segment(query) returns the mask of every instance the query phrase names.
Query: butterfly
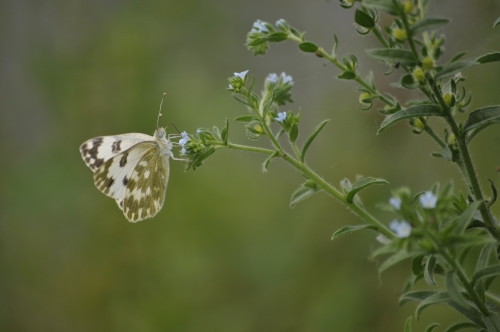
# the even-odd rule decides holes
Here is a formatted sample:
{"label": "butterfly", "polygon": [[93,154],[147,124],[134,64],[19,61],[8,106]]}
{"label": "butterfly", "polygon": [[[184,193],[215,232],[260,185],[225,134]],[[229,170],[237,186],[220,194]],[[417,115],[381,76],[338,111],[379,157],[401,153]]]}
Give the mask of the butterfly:
{"label": "butterfly", "polygon": [[80,146],[80,152],[85,163],[94,172],[94,182],[97,188],[106,195],[116,200],[119,207],[130,222],[136,222],[153,217],[162,209],[165,199],[166,189],[169,177],[169,159],[180,160],[184,159],[175,158],[172,152],[172,148],[179,144],[170,140],[181,135],[167,135],[166,128],[158,127],[158,123],[161,116],[161,103],[156,130],[152,136],[139,133],[132,133],[110,136],[103,136],[89,139]]}

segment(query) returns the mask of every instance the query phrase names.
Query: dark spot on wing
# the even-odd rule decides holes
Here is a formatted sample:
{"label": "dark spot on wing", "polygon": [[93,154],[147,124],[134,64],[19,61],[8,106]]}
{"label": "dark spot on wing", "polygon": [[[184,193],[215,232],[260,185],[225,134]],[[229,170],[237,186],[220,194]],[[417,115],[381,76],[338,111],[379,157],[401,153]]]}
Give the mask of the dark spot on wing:
{"label": "dark spot on wing", "polygon": [[126,186],[129,180],[128,180],[126,176],[124,177],[122,182],[124,186]]}
{"label": "dark spot on wing", "polygon": [[121,159],[120,160],[119,165],[120,167],[124,167],[127,163],[127,161],[128,153],[124,153]]}
{"label": "dark spot on wing", "polygon": [[[80,148],[81,153],[84,158],[84,160],[88,163],[90,168],[94,169],[100,166],[104,161],[103,159],[97,159],[99,145],[100,146],[101,146],[103,142],[103,137],[96,137],[98,138],[94,138],[91,142],[92,147],[90,149],[89,147],[90,143],[84,143]],[[91,164],[89,164],[92,160],[96,160]]]}
{"label": "dark spot on wing", "polygon": [[94,168],[96,168],[102,165],[104,161],[104,159],[96,159],[96,160],[92,166]]}
{"label": "dark spot on wing", "polygon": [[110,188],[113,184],[115,180],[112,178],[110,178],[106,186],[108,187],[106,188]]}
{"label": "dark spot on wing", "polygon": [[113,141],[112,148],[112,152],[117,152],[121,151],[121,146],[120,148],[121,140],[119,140],[114,142]]}

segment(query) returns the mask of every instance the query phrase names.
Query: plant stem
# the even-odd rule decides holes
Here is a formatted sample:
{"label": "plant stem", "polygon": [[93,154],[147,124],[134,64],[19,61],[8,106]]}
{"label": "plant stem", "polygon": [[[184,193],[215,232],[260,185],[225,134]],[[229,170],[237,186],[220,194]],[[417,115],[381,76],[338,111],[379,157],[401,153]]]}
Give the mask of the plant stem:
{"label": "plant stem", "polygon": [[427,125],[425,125],[424,130],[439,144],[441,148],[445,148],[446,145],[441,139],[433,130],[432,128]]}
{"label": "plant stem", "polygon": [[440,91],[435,82],[429,82],[433,92],[439,103],[446,120],[451,129],[452,133],[454,134],[464,167],[460,169],[465,169],[465,175],[469,181],[470,188],[476,201],[481,201],[479,208],[483,221],[490,232],[495,238],[500,240],[500,232],[489,209],[485,203],[483,194],[477,176],[467,144],[466,136],[461,134],[460,130],[451,113],[450,109],[444,100]]}

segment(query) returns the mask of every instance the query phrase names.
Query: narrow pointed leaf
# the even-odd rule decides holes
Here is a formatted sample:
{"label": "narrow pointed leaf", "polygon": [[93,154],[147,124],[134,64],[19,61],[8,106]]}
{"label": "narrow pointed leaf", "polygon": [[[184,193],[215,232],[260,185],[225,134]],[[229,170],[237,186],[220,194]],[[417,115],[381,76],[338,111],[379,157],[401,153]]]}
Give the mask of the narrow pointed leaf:
{"label": "narrow pointed leaf", "polygon": [[420,316],[424,309],[425,309],[431,305],[445,302],[450,301],[450,296],[445,292],[441,292],[430,296],[420,302],[416,309],[415,314],[416,319],[419,320]]}
{"label": "narrow pointed leaf", "polygon": [[412,318],[411,316],[407,318],[405,325],[404,332],[412,332],[411,322]]}
{"label": "narrow pointed leaf", "polygon": [[432,332],[432,330],[436,327],[440,325],[437,323],[432,323],[428,325],[425,331],[426,332]]}
{"label": "narrow pointed leaf", "polygon": [[421,251],[412,251],[402,250],[390,257],[380,265],[378,270],[379,270],[380,275],[382,273],[390,267],[402,261],[422,253]]}
{"label": "narrow pointed leaf", "polygon": [[446,274],[446,280],[447,290],[449,295],[452,300],[461,306],[465,308],[469,307],[468,303],[465,300],[461,294],[461,293],[457,279],[454,271],[451,271]]}
{"label": "narrow pointed leaf", "polygon": [[228,139],[229,123],[227,118],[226,117],[225,124],[225,125],[221,133],[221,137],[224,144],[227,145]]}
{"label": "narrow pointed leaf", "polygon": [[424,254],[423,254],[416,256],[412,261],[412,271],[414,275],[418,275],[423,272],[422,261],[425,256],[427,256]]}
{"label": "narrow pointed leaf", "polygon": [[288,34],[285,32],[275,32],[266,37],[266,40],[270,42],[281,42],[288,39]]}
{"label": "narrow pointed leaf", "polygon": [[424,278],[427,284],[431,286],[436,286],[437,284],[435,280],[435,273],[434,271],[437,261],[436,257],[432,254],[427,261],[424,270]]}
{"label": "narrow pointed leaf", "polygon": [[413,34],[417,34],[426,31],[430,30],[434,30],[449,23],[450,19],[438,18],[427,18],[429,19],[424,19],[419,21],[412,26],[411,29]]}
{"label": "narrow pointed leaf", "polygon": [[356,78],[356,74],[352,71],[346,71],[344,72],[337,77],[340,79],[351,80]]}
{"label": "narrow pointed leaf", "polygon": [[463,131],[466,132],[473,129],[480,127],[483,129],[490,125],[495,124],[500,122],[500,105],[478,109],[470,113],[464,125]]}
{"label": "narrow pointed leaf", "polygon": [[335,232],[332,237],[331,240],[333,240],[343,235],[350,234],[350,233],[365,229],[370,229],[378,232],[378,228],[372,225],[366,224],[364,225],[344,226]]}
{"label": "narrow pointed leaf", "polygon": [[496,202],[498,193],[496,187],[494,183],[491,179],[488,178],[488,180],[490,184],[492,190],[493,196],[488,205],[491,206]]}
{"label": "narrow pointed leaf", "polygon": [[500,52],[493,52],[480,57],[476,59],[476,62],[480,63],[478,64],[483,64],[487,63],[500,61]]}
{"label": "narrow pointed leaf", "polygon": [[[484,246],[481,251],[476,264],[475,273],[477,273],[487,267],[489,263],[491,253],[495,246],[492,242]],[[474,285],[474,289],[483,302],[485,301],[485,293],[486,289],[485,284],[485,279],[483,278],[476,281]]]}
{"label": "narrow pointed leaf", "polygon": [[319,191],[320,190],[316,187],[309,187],[305,185],[303,185],[297,189],[292,195],[290,203],[290,207],[293,207],[298,203],[308,198]]}
{"label": "narrow pointed leaf", "polygon": [[428,298],[429,297],[438,293],[437,291],[411,291],[413,292],[408,292],[400,296],[400,297],[398,301],[399,306],[401,306],[406,303],[411,301],[420,302]]}
{"label": "narrow pointed leaf", "polygon": [[252,107],[252,105],[246,100],[242,98],[237,94],[233,93],[232,96],[234,99],[241,103],[246,105],[250,107]]}
{"label": "narrow pointed leaf", "polygon": [[482,279],[492,277],[497,277],[500,273],[500,265],[494,265],[496,266],[492,266],[488,267],[476,272],[473,276],[472,281],[473,284]]}
{"label": "narrow pointed leaf", "polygon": [[323,121],[317,126],[304,144],[304,145],[301,152],[301,161],[304,161],[306,153],[309,147],[317,136],[325,126],[330,120],[329,119]]}
{"label": "narrow pointed leaf", "polygon": [[248,115],[244,116],[240,116],[234,119],[234,121],[245,122],[249,122],[253,121],[257,119],[255,116],[251,115]]}
{"label": "narrow pointed leaf", "polygon": [[437,73],[435,77],[436,80],[442,79],[448,77],[455,75],[457,73],[474,66],[479,64],[475,61],[471,60],[466,60],[464,61],[451,63],[444,66]]}
{"label": "narrow pointed leaf", "polygon": [[498,19],[494,22],[493,27],[495,27],[499,25],[500,25],[500,17],[498,18],[496,18]]}
{"label": "narrow pointed leaf", "polygon": [[268,169],[269,164],[274,158],[278,157],[279,153],[280,152],[276,151],[267,158],[266,159],[263,164],[262,167],[263,172],[267,172],[267,167]]}
{"label": "narrow pointed leaf", "polygon": [[296,140],[298,136],[298,127],[296,123],[295,123],[291,126],[289,136],[291,142],[294,143]]}
{"label": "narrow pointed leaf", "polygon": [[455,234],[461,234],[464,232],[471,221],[480,204],[481,204],[481,201],[478,201],[471,203],[468,207],[457,220],[455,223]]}
{"label": "narrow pointed leaf", "polygon": [[399,111],[385,118],[381,125],[378,131],[378,135],[390,126],[399,121],[404,119],[416,117],[427,116],[443,116],[443,115],[439,108],[433,105],[417,105],[404,110]]}
{"label": "narrow pointed leaf", "polygon": [[471,328],[476,328],[480,327],[476,324],[469,322],[460,322],[462,323],[457,323],[452,325],[445,330],[444,332],[453,332],[458,331],[462,329]]}
{"label": "narrow pointed leaf", "polygon": [[392,0],[365,0],[362,5],[368,8],[372,8],[384,11],[392,15],[397,15],[397,11],[395,6]]}
{"label": "narrow pointed leaf", "polygon": [[494,314],[492,313],[488,316],[483,317],[483,320],[485,324],[488,331],[489,332],[500,332],[500,318]]}
{"label": "narrow pointed leaf", "polygon": [[366,51],[368,55],[379,61],[394,63],[399,63],[403,65],[415,65],[416,63],[415,59],[410,51],[399,49],[370,49]]}
{"label": "narrow pointed leaf", "polygon": [[347,193],[346,197],[346,201],[350,204],[352,204],[356,193],[365,188],[372,185],[377,184],[388,184],[389,182],[383,179],[370,177],[367,177],[362,179],[358,181],[353,185],[351,190]]}

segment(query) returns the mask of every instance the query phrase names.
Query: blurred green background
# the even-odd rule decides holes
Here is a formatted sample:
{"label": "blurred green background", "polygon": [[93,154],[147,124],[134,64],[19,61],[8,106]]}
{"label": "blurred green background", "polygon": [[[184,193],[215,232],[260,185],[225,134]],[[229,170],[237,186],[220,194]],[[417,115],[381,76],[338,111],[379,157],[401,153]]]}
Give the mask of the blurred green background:
{"label": "blurred green background", "polygon": [[[0,2],[0,113],[1,117],[0,236],[0,331],[399,331],[415,305],[397,306],[397,299],[410,268],[403,264],[378,277],[375,263],[367,258],[377,243],[370,231],[330,242],[331,233],[342,226],[359,223],[359,219],[323,193],[290,209],[288,203],[291,194],[304,178],[281,160],[274,161],[266,174],[261,172],[262,155],[220,150],[195,172],[183,172],[184,164],[173,161],[165,206],[156,218],[135,224],[128,223],[112,199],[107,198],[94,187],[91,173],[81,159],[78,146],[91,137],[133,132],[153,134],[161,93],[167,93],[163,106],[163,126],[170,122],[191,133],[199,127],[222,126],[225,118],[231,119],[247,112],[226,91],[228,76],[247,69],[257,78],[257,92],[268,73],[284,71],[294,77],[294,103],[282,110],[303,110],[300,140],[324,118],[332,119],[310,150],[308,163],[331,183],[361,175],[386,178],[392,185],[370,188],[361,194],[367,206],[381,219],[390,223],[394,215],[378,211],[372,206],[389,198],[391,188],[410,184],[416,191],[427,190],[436,181],[445,182],[451,178],[463,190],[462,178],[455,166],[429,156],[437,148],[429,137],[413,135],[404,122],[376,137],[377,128],[383,118],[379,113],[357,111],[357,94],[352,83],[335,79],[340,72],[324,60],[300,52],[294,43],[273,44],[267,56],[255,57],[244,47],[245,37],[256,18],[274,23],[282,17],[299,30],[305,30],[309,39],[329,49],[334,31],[340,39],[339,54],[351,52],[360,57],[362,74],[373,68],[377,86],[405,100],[418,95],[388,86],[399,76],[381,76],[387,68],[365,56],[364,49],[378,46],[373,37],[357,37],[352,24],[354,12],[341,9],[337,1],[312,0],[242,1],[219,0],[151,1],[39,1],[7,0]],[[452,17],[453,22],[443,30],[448,36],[444,61],[459,51],[468,50],[470,58],[500,49],[500,28],[490,28],[500,13],[499,1],[440,0],[431,4],[431,15]],[[466,72],[466,87],[474,92],[473,108],[500,103],[500,66],[492,63]],[[500,130],[494,126],[477,137],[471,147],[485,189],[488,177],[500,184],[496,169],[500,164]],[[436,320],[446,325],[460,316],[444,306],[425,312],[417,330]],[[231,122],[230,141],[248,144],[242,125]],[[441,129],[444,124],[434,120],[432,124]],[[263,139],[258,145],[269,146]]]}

